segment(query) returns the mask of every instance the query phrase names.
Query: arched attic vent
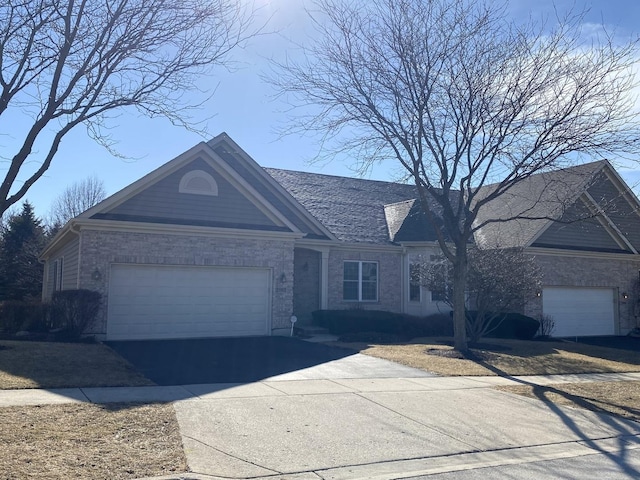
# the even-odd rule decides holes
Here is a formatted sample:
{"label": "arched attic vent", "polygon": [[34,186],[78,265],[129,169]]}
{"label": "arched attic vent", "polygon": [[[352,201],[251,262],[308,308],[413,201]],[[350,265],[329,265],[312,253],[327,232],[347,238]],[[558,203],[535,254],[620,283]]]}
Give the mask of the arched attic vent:
{"label": "arched attic vent", "polygon": [[201,170],[194,170],[186,173],[182,178],[179,185],[179,192],[184,193],[201,195],[218,196],[218,187],[216,182],[212,176],[206,172]]}

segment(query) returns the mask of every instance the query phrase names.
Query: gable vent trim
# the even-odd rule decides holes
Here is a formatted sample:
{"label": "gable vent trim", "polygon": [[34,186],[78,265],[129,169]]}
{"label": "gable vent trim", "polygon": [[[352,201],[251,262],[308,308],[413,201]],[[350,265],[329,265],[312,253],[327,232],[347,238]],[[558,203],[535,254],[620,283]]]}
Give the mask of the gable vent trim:
{"label": "gable vent trim", "polygon": [[195,170],[186,173],[182,178],[179,184],[179,193],[184,193],[201,195],[216,196],[218,195],[218,187],[214,178],[208,173],[202,170]]}

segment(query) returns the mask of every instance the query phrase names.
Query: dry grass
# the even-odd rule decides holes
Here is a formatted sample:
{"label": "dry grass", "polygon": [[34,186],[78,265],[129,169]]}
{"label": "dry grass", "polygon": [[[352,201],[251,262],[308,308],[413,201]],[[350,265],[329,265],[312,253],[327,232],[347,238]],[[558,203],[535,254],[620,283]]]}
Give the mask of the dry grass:
{"label": "dry grass", "polygon": [[32,407],[12,407],[0,409],[0,478],[68,479],[72,478],[93,479],[127,479],[181,473],[188,470],[183,451],[175,412],[170,404],[151,404],[147,405],[113,404],[100,406],[85,404]]}
{"label": "dry grass", "polygon": [[437,350],[441,353],[452,350],[451,346],[443,345],[439,339],[416,339],[409,344],[377,345],[350,343],[334,343],[332,344],[355,349],[365,354],[394,361],[412,367],[447,376],[516,375],[560,374],[622,372],[640,372],[640,355],[632,351],[564,342],[520,341],[516,340],[489,339],[481,349],[472,349],[476,359],[451,358],[441,355],[428,354],[428,350]]}
{"label": "dry grass", "polygon": [[0,341],[0,389],[47,388],[115,386],[130,386],[151,385],[154,384],[134,370],[132,366],[109,348],[100,344],[80,344],[45,342]]}
{"label": "dry grass", "polygon": [[627,382],[603,382],[558,384],[551,386],[536,386],[524,385],[495,387],[501,390],[526,396],[554,404],[584,408],[597,412],[617,415],[631,420],[640,421],[640,382],[634,381]]}

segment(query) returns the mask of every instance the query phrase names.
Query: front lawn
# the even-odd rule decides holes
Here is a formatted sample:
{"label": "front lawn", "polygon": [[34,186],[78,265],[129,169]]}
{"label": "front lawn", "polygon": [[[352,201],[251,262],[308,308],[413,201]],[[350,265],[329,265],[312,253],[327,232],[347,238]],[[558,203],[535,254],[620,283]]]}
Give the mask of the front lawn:
{"label": "front lawn", "polygon": [[631,420],[640,421],[640,382],[636,381],[626,382],[593,382],[558,384],[547,386],[535,386],[527,385],[505,386],[495,387],[501,390],[537,399],[542,401],[559,405],[584,408],[601,413],[614,414]]}
{"label": "front lawn", "polygon": [[[488,339],[478,348],[471,349],[474,359],[456,358],[456,352],[449,346],[444,344],[447,339],[416,339],[412,342],[400,344],[337,343],[343,346],[356,349],[365,354],[385,359],[445,376],[526,375],[631,372],[640,372],[640,356],[637,351],[627,350],[567,342],[528,341]],[[553,404],[578,407],[640,421],[640,382],[631,381],[609,382],[569,383],[546,386],[523,385],[496,387],[502,390],[534,398]]]}
{"label": "front lawn", "polygon": [[132,366],[109,348],[101,344],[88,344],[18,341],[0,341],[0,389],[49,388],[117,386],[132,386],[153,385],[153,383],[134,370]]}
{"label": "front lawn", "polygon": [[175,412],[171,404],[154,404],[142,405],[120,404],[97,405],[87,404],[68,404],[33,407],[14,407],[0,408],[0,478],[36,478],[45,480],[64,479],[130,479],[155,476],[180,474],[187,471],[187,467]]}
{"label": "front lawn", "polygon": [[400,344],[333,343],[334,344],[359,350],[361,353],[393,361],[409,366],[445,376],[519,375],[564,374],[620,372],[640,372],[640,356],[638,352],[576,343],[556,341],[527,341],[496,339],[486,339],[480,347],[471,349],[475,359],[455,358],[448,356],[454,353],[452,347],[445,344],[447,339],[427,339],[423,338]]}

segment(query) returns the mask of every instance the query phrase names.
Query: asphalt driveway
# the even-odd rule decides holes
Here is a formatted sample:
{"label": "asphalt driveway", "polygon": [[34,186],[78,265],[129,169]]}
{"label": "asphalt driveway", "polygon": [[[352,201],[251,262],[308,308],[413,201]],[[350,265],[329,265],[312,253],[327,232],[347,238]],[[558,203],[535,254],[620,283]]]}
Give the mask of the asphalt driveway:
{"label": "asphalt driveway", "polygon": [[[279,375],[291,373],[344,359],[347,364],[350,356],[361,356],[354,351],[325,345],[307,342],[295,338],[274,336],[272,337],[253,337],[179,340],[131,341],[106,342],[109,346],[135,366],[145,376],[159,385],[181,385],[211,383],[248,383]],[[362,362],[355,362],[363,369]]]}

